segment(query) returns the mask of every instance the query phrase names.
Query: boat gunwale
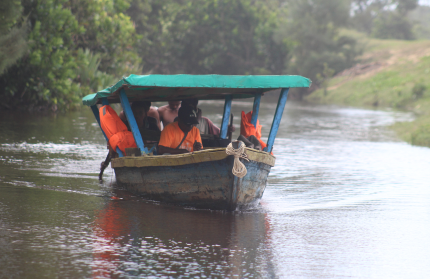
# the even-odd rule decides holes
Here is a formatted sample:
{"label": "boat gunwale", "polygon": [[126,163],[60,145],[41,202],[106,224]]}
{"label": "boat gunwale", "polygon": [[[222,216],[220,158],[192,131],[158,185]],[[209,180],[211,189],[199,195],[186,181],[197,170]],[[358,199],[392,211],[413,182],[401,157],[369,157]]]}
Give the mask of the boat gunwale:
{"label": "boat gunwale", "polygon": [[[217,148],[213,149],[207,149],[190,153],[171,155],[141,156],[128,156],[112,159],[111,164],[112,168],[133,167],[176,166],[194,164],[198,163],[223,160],[229,156],[233,156],[226,153],[226,148]],[[275,165],[276,157],[266,152],[249,148],[245,148],[245,152],[248,156],[249,160],[266,164],[272,167]]]}

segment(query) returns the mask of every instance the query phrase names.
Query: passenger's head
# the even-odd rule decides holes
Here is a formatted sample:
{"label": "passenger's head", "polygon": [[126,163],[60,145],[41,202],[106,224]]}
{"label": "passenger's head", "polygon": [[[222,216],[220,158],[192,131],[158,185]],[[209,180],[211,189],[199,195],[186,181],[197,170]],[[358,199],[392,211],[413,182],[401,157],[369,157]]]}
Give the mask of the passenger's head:
{"label": "passenger's head", "polygon": [[172,110],[177,110],[181,105],[181,101],[168,101],[169,108]]}
{"label": "passenger's head", "polygon": [[197,115],[195,110],[190,106],[181,106],[181,107],[178,112],[178,123],[182,126],[181,129],[186,132],[191,130],[193,126],[194,125],[199,123],[197,119]]}
{"label": "passenger's head", "polygon": [[134,111],[139,109],[143,109],[146,112],[148,112],[150,108],[151,104],[151,102],[149,101],[134,101],[133,103],[132,101],[131,109]]}
{"label": "passenger's head", "polygon": [[131,106],[131,108],[132,110],[137,123],[139,124],[141,122],[146,118],[148,112],[151,105],[151,102],[147,101],[134,101]]}
{"label": "passenger's head", "polygon": [[192,99],[186,99],[182,101],[182,106],[188,105],[192,107],[193,107],[194,110],[197,110],[198,100],[199,99],[194,98]]}

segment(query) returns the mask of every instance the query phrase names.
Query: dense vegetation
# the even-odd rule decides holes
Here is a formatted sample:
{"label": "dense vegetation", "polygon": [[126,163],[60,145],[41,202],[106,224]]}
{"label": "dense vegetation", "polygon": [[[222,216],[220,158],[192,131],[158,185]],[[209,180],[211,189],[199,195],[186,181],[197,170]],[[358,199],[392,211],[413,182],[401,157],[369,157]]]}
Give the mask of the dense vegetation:
{"label": "dense vegetation", "polygon": [[0,9],[0,86],[1,106],[5,108],[66,110],[80,105],[80,97],[108,86],[121,77],[131,73],[142,74],[297,74],[312,78],[313,84],[311,91],[295,92],[297,99],[320,87],[325,87],[331,77],[356,64],[365,46],[356,37],[340,31],[345,28],[361,30],[374,37],[410,40],[427,33],[425,28],[417,29],[410,12],[416,8],[417,0],[206,0],[101,0],[97,1],[79,0],[3,0]]}
{"label": "dense vegetation", "polygon": [[[61,0],[22,0],[20,10],[21,14],[12,26],[10,33],[14,32],[13,28],[28,28],[25,40],[28,51],[20,52],[21,57],[13,63],[9,63],[0,79],[2,105],[9,107],[40,108],[64,109],[79,104],[81,96],[105,86],[111,82],[113,76],[117,76],[139,63],[139,58],[134,49],[136,42],[136,33],[130,18],[124,13],[128,7],[127,1],[117,1],[105,0],[95,1],[75,0],[71,1]],[[12,42],[8,45],[11,51],[15,50],[15,45],[22,47],[18,38],[16,43]],[[7,48],[2,55],[9,57],[9,52]],[[20,1],[12,0],[4,0],[15,4]],[[4,14],[8,12],[1,10]]]}
{"label": "dense vegetation", "polygon": [[393,39],[410,40],[415,38],[415,35],[413,31],[413,23],[409,20],[407,16],[409,12],[418,7],[418,0],[353,0],[352,2],[353,12],[352,23],[355,29],[364,32],[377,38],[388,39]]}

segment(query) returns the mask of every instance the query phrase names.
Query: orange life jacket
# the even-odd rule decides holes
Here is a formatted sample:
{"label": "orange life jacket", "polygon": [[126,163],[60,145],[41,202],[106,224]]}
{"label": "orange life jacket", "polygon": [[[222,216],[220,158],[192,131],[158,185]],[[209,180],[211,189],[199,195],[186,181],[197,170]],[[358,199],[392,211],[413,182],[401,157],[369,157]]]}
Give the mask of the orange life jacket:
{"label": "orange life jacket", "polygon": [[262,126],[259,124],[259,120],[257,120],[256,128],[251,122],[252,115],[252,111],[248,112],[246,115],[244,111],[242,111],[241,115],[241,119],[240,134],[247,138],[252,135],[256,137],[259,141],[263,150],[267,145],[267,144],[261,140],[261,130]]}
{"label": "orange life jacket", "polygon": [[100,119],[100,124],[102,129],[106,135],[109,141],[109,144],[114,151],[118,147],[125,155],[125,148],[137,147],[132,132],[128,131],[126,125],[122,121],[117,114],[108,104],[104,106],[100,107],[99,111]]}

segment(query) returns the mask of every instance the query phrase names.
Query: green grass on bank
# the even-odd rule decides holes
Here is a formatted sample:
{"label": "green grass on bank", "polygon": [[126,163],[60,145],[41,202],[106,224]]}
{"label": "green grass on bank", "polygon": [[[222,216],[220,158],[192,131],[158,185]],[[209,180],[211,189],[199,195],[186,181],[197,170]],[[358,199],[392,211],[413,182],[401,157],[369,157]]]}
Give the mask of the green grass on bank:
{"label": "green grass on bank", "polygon": [[390,108],[415,112],[416,120],[412,122],[398,123],[392,126],[401,138],[415,145],[430,146],[430,40],[422,41],[403,41],[370,39],[362,37],[366,48],[360,64],[343,74],[337,75],[329,81],[326,90],[320,89],[308,96],[307,100],[312,102],[336,104],[360,107],[377,107],[382,109]]}

